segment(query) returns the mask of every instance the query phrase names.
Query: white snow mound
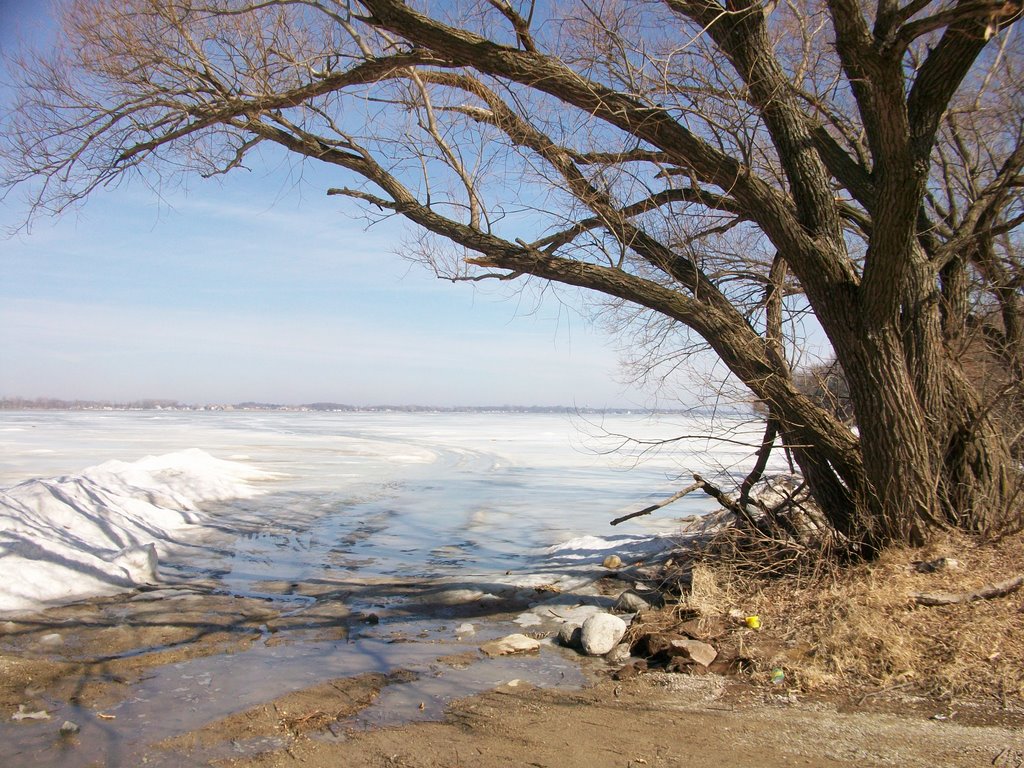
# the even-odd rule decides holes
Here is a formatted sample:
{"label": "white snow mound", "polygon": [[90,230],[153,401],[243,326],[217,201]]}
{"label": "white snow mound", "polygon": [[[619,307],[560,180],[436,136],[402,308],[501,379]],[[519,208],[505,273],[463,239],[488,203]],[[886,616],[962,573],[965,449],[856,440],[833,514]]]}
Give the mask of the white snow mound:
{"label": "white snow mound", "polygon": [[185,542],[183,535],[203,522],[200,503],[252,497],[263,492],[252,484],[275,476],[242,463],[218,459],[196,448],[160,456],[150,456],[131,463],[112,461],[84,470],[81,474],[55,478],[31,480],[0,490],[0,612],[32,610],[89,596],[108,594],[158,581],[158,555],[172,544]]}

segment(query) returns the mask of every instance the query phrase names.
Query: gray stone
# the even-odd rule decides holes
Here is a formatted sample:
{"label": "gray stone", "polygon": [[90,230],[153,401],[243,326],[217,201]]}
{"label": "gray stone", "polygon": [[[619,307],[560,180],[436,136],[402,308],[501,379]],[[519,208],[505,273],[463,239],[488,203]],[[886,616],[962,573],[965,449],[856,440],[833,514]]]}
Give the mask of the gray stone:
{"label": "gray stone", "polygon": [[482,644],[479,649],[486,655],[492,657],[535,652],[539,650],[540,644],[537,640],[521,634],[514,634]]}
{"label": "gray stone", "polygon": [[635,613],[652,609],[658,601],[657,596],[653,593],[646,596],[641,594],[634,590],[630,589],[621,593],[612,608],[615,613]]}
{"label": "gray stone", "polygon": [[76,734],[80,731],[80,726],[72,721],[67,720],[60,726],[59,733],[63,736],[68,736]]}
{"label": "gray stone", "polygon": [[559,629],[558,636],[559,641],[563,646],[578,649],[581,647],[581,625],[574,622],[564,622]]}
{"label": "gray stone", "polygon": [[601,656],[612,650],[620,641],[624,635],[627,627],[626,623],[619,617],[606,613],[599,613],[587,619],[581,627],[581,645],[585,654],[593,656]]}
{"label": "gray stone", "polygon": [[631,649],[629,643],[620,643],[605,655],[606,660],[610,663],[615,664],[622,664],[629,660],[631,653]]}

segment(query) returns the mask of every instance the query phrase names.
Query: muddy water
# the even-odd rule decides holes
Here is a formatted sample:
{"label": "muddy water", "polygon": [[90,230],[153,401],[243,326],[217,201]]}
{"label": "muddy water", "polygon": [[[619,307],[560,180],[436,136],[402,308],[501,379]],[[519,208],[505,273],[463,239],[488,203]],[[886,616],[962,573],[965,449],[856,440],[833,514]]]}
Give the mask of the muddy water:
{"label": "muddy water", "polygon": [[[605,454],[597,434],[645,430],[649,438],[655,426],[624,418],[596,429],[561,416],[418,414],[110,414],[6,414],[0,424],[0,484],[73,471],[109,458],[129,459],[193,447],[279,474],[258,498],[204,508],[207,524],[161,559],[161,572],[171,597],[184,587],[266,601],[267,607],[292,621],[265,627],[246,649],[156,667],[104,713],[52,701],[51,721],[0,722],[5,766],[135,765],[147,744],[196,729],[221,717],[327,679],[408,669],[402,682],[388,686],[350,725],[371,725],[439,715],[449,700],[513,680],[548,686],[583,684],[577,661],[549,645],[536,657],[441,665],[439,657],[475,651],[482,640],[515,631],[554,632],[559,618],[582,605],[607,603],[592,587],[604,555],[612,551],[627,560],[643,559],[666,542],[651,545],[650,534],[679,530],[672,517],[641,518],[626,531],[607,528],[608,519],[676,489],[680,454],[649,455],[640,466]],[[744,449],[708,453],[698,440],[684,466],[708,474],[728,467]],[[323,624],[304,626],[301,618],[328,604],[339,606],[344,638],[324,639]],[[687,423],[655,425],[661,437],[707,429]],[[73,741],[54,736],[64,718],[83,727]],[[677,517],[709,508],[707,501],[694,500],[671,510]],[[242,752],[268,745],[238,743],[233,747]]]}

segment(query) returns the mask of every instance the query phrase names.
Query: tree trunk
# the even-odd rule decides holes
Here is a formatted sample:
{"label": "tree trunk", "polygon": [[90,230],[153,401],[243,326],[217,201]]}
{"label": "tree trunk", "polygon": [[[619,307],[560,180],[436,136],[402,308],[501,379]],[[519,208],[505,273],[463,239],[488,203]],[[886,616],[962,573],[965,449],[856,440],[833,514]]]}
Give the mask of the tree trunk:
{"label": "tree trunk", "polygon": [[928,522],[936,520],[936,476],[929,432],[908,372],[903,347],[895,331],[886,332],[853,330],[834,339],[839,357],[847,375],[860,433],[860,444],[868,486],[861,501],[867,514],[862,515],[864,546],[870,552],[891,543],[919,545],[925,540],[924,528]]}
{"label": "tree trunk", "polygon": [[[856,413],[860,434],[860,448],[868,486],[862,515],[864,548],[869,554],[889,544],[922,545],[935,530],[950,526],[991,534],[1008,519],[1005,514],[1012,492],[1013,460],[1006,440],[980,406],[955,361],[947,361],[940,373],[930,369],[927,376],[915,381],[909,373],[908,350],[895,330],[874,334],[854,333],[837,340]],[[940,407],[940,413],[926,411],[921,401]]]}
{"label": "tree trunk", "polygon": [[1015,489],[1013,479],[1018,468],[1005,435],[991,417],[990,409],[979,403],[961,370],[951,367],[949,378],[949,405],[944,423],[949,431],[945,436],[943,459],[943,481],[940,487],[947,520],[951,525],[983,534],[995,534],[1017,523],[1017,517],[1009,513]]}

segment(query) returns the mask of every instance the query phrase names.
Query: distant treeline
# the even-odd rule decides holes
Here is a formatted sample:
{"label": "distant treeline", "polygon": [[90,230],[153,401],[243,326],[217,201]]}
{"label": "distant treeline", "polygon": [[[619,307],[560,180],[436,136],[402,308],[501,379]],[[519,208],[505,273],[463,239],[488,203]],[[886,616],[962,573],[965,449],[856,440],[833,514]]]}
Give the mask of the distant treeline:
{"label": "distant treeline", "polygon": [[124,402],[84,400],[66,400],[55,398],[31,398],[7,397],[0,400],[0,410],[152,410],[193,408],[175,400],[157,399],[146,399]]}
{"label": "distant treeline", "polygon": [[[207,410],[238,410],[344,412],[402,412],[425,413],[520,413],[557,414],[561,413],[610,414],[651,413],[655,411],[641,408],[602,408],[567,406],[521,406],[517,405],[469,406],[382,405],[372,406],[360,406],[328,402],[293,405],[248,401],[235,404],[186,404],[176,400],[158,399],[146,399],[124,402],[84,400],[66,400],[55,398],[31,398],[7,397],[0,400],[0,410],[180,410],[184,411]],[[658,409],[658,413],[694,413],[702,409]]]}

